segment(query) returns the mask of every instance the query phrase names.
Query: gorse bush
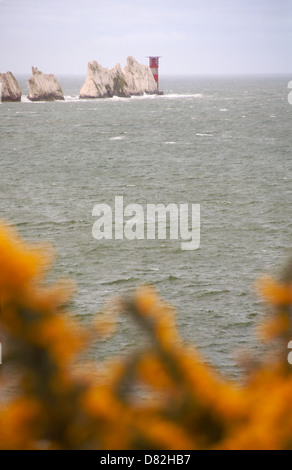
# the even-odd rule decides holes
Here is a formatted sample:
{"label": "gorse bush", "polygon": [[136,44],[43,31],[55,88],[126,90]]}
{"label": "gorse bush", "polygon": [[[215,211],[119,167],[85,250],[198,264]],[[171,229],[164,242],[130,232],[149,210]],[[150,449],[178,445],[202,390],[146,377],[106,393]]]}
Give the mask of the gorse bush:
{"label": "gorse bush", "polygon": [[[72,294],[71,286],[63,283],[50,287],[45,286],[45,274],[50,262],[44,251],[24,244],[11,230],[1,225],[0,232],[0,336],[3,356],[0,371],[1,400],[0,405],[0,449],[134,449],[292,449],[292,367],[287,361],[288,351],[287,346],[292,337],[292,269],[287,270],[281,281],[265,278],[257,287],[272,309],[269,322],[262,328],[262,333],[267,341],[278,340],[273,359],[250,367],[243,385],[224,380],[219,374],[206,365],[198,353],[184,345],[175,326],[175,311],[160,299],[153,287],[140,288],[130,299],[121,299],[103,315],[104,321],[95,320],[89,329],[72,320],[66,306]],[[128,315],[141,326],[141,333],[150,339],[135,353],[129,353],[125,359],[103,364],[81,364],[92,341],[101,340],[114,329],[117,315]]]}

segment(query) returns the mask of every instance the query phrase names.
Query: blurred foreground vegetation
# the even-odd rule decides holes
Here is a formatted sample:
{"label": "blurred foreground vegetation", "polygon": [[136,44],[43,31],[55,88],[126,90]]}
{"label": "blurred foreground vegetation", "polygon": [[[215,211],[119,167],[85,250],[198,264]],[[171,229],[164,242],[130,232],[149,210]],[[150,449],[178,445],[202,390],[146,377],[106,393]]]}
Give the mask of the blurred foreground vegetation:
{"label": "blurred foreground vegetation", "polygon": [[[9,229],[2,225],[0,229],[0,338],[2,346],[2,364],[0,368],[0,449],[91,449],[114,450],[150,449],[154,450],[219,449],[292,449],[292,366],[288,362],[288,344],[292,338],[292,269],[287,269],[281,280],[265,279],[258,283],[258,290],[269,305],[269,319],[261,329],[262,338],[276,351],[268,361],[255,365],[249,362],[244,384],[237,384],[226,380],[208,366],[194,349],[186,347],[181,340],[175,325],[175,313],[151,287],[140,288],[131,299],[121,299],[109,307],[102,317],[97,316],[90,328],[84,327],[70,317],[67,306],[72,294],[72,286],[62,282],[48,288],[45,283],[45,275],[50,265],[50,257],[43,249],[27,246]],[[141,326],[141,335],[147,335],[151,340],[135,353],[131,353],[124,359],[98,364],[80,363],[93,341],[98,341],[113,333],[119,315],[128,315]]]}

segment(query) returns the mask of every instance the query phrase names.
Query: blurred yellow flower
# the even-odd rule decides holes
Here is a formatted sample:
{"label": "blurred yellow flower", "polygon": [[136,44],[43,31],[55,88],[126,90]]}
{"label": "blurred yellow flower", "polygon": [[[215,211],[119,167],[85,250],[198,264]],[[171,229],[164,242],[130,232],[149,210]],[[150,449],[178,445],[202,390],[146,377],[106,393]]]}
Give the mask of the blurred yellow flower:
{"label": "blurred yellow flower", "polygon": [[[3,224],[0,228],[0,333],[5,339],[0,387],[0,449],[159,449],[163,450],[210,449],[292,449],[292,371],[287,359],[287,341],[292,330],[291,317],[292,285],[290,281],[277,282],[270,278],[260,282],[259,290],[274,312],[273,318],[264,324],[265,338],[281,338],[280,351],[275,354],[273,365],[267,361],[249,369],[241,385],[222,378],[214,369],[207,365],[195,349],[183,344],[176,327],[174,310],[161,300],[155,289],[150,286],[139,288],[133,297],[109,305],[93,321],[91,326],[86,327],[70,318],[66,306],[73,292],[72,284],[61,282],[47,288],[40,282],[49,259],[37,249],[28,246]],[[147,335],[149,341],[141,342],[139,351],[128,353],[124,359],[92,363],[88,361],[87,352],[93,341],[105,340],[118,326],[117,314],[128,314],[141,328],[141,334]]]}
{"label": "blurred yellow flower", "polygon": [[258,289],[261,294],[266,301],[273,306],[287,306],[292,304],[292,282],[280,283],[271,278],[266,277],[258,282]]}
{"label": "blurred yellow flower", "polygon": [[20,291],[27,286],[27,284],[33,280],[42,273],[44,266],[48,261],[45,255],[38,249],[26,246],[18,237],[11,228],[6,227],[2,224],[0,228],[0,292]]}

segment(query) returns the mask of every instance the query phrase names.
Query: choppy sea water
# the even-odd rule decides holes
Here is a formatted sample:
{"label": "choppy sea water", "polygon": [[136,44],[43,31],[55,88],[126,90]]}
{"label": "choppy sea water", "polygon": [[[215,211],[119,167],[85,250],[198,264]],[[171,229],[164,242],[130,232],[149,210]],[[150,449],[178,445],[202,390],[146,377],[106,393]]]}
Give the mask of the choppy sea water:
{"label": "choppy sea water", "polygon": [[[128,99],[78,100],[78,94],[84,77],[59,77],[66,98],[65,102],[43,103],[29,103],[24,95],[21,103],[0,103],[0,195],[0,218],[14,225],[25,239],[51,242],[57,248],[58,258],[53,277],[72,277],[78,285],[72,308],[74,314],[87,323],[110,296],[134,291],[135,287],[147,283],[153,284],[164,298],[177,308],[177,324],[186,343],[196,344],[205,358],[225,374],[236,377],[240,370],[234,353],[243,348],[251,350],[253,355],[262,355],[262,350],[254,335],[254,329],[264,314],[264,309],[254,291],[254,281],[262,274],[277,271],[291,255],[292,137],[291,133],[292,109],[287,100],[289,76],[251,77],[164,77],[160,81],[165,96],[147,96]],[[92,235],[92,208],[99,203],[105,203],[113,207],[115,196],[123,196],[125,204],[201,204],[201,243],[199,251],[182,251],[179,240],[95,240]],[[92,351],[93,358],[123,353],[139,344],[141,334],[129,326],[129,319],[121,318],[119,335]],[[17,77],[25,93],[25,77]]]}

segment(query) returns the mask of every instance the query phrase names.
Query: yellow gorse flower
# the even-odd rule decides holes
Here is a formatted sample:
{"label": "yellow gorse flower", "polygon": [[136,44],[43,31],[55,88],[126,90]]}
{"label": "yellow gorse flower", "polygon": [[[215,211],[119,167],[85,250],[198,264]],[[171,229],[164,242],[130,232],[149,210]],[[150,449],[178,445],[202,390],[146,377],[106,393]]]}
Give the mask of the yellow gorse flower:
{"label": "yellow gorse flower", "polygon": [[0,291],[4,293],[14,291],[19,292],[26,288],[30,282],[34,281],[42,272],[43,264],[43,255],[39,249],[29,247],[20,240],[11,228],[9,228],[2,224],[0,227]]}
{"label": "yellow gorse flower", "polygon": [[[151,286],[140,288],[131,298],[123,299],[108,307],[93,322],[92,327],[85,327],[71,318],[65,307],[72,294],[72,286],[62,283],[49,287],[43,284],[44,273],[50,262],[39,248],[28,246],[10,229],[2,225],[0,229],[0,337],[3,344],[3,363],[0,370],[0,449],[170,449],[292,449],[292,378],[291,367],[287,361],[287,343],[291,330],[291,315],[292,293],[290,279],[279,282],[269,279],[260,282],[260,292],[275,312],[266,329],[271,337],[282,338],[282,349],[275,358],[273,366],[265,362],[249,369],[245,382],[239,385],[225,379],[207,365],[196,350],[183,344],[176,327],[174,310],[162,300]],[[94,341],[101,341],[118,328],[117,315],[128,315],[141,326],[141,332],[149,338],[137,352],[129,352],[125,358],[109,362],[86,362],[86,349]]]}
{"label": "yellow gorse flower", "polygon": [[287,306],[292,305],[292,280],[287,282],[282,283],[278,282],[272,278],[265,278],[258,283],[258,287],[261,294],[266,301],[270,304],[274,306],[284,307]]}

